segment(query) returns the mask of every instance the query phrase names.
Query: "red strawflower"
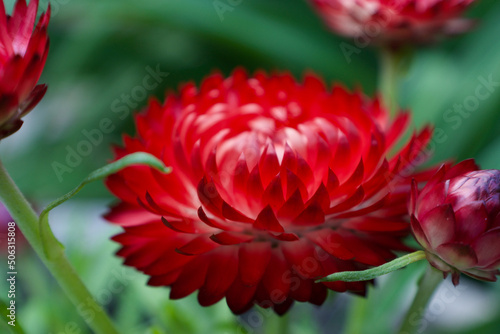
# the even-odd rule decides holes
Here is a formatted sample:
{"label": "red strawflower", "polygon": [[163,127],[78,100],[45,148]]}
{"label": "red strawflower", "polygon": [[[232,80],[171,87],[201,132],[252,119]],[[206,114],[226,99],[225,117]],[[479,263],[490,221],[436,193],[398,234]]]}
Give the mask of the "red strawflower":
{"label": "red strawflower", "polygon": [[425,44],[431,42],[444,35],[458,34],[468,30],[474,25],[471,20],[460,18],[460,16],[475,0],[311,0],[319,13],[331,29],[338,34],[349,37],[358,37],[362,39],[361,43],[389,44],[393,45],[408,44]]}
{"label": "red strawflower", "polygon": [[42,72],[47,56],[49,45],[47,30],[50,17],[50,7],[40,18],[34,30],[39,1],[33,0],[27,6],[25,0],[18,0],[15,5],[13,15],[6,15],[3,0],[1,0],[0,11],[0,140],[14,133],[21,127],[23,122],[21,118],[35,107],[45,94],[46,85],[36,85]]}
{"label": "red strawflower", "polygon": [[444,277],[451,272],[454,285],[459,283],[460,272],[477,279],[488,281],[496,281],[496,275],[500,275],[500,207],[500,170],[478,170],[473,160],[467,160],[451,168],[442,167],[419,193],[415,185],[412,191],[410,210],[412,214],[412,230],[417,240],[425,250],[429,262],[438,269],[444,272]]}
{"label": "red strawflower", "polygon": [[414,165],[432,134],[428,128],[413,136],[409,143],[394,156],[388,153],[406,129],[410,116],[403,112],[392,123],[378,99],[370,100],[359,93],[350,93],[338,85],[330,93],[319,79],[309,74],[301,85],[288,74],[267,76],[261,72],[249,78],[243,70],[237,70],[227,80],[217,73],[204,80],[199,90],[192,84],[184,85],[179,96],[169,93],[164,104],[152,99],[145,111],[136,117],[137,138],[124,137],[125,147],[116,149],[116,159],[137,151],[152,153],[174,169],[167,175],[144,166],[130,167],[107,178],[107,186],[121,201],[107,216],[108,220],[124,227],[124,232],[112,238],[123,246],[118,253],[130,265],[151,276],[149,285],[171,287],[170,299],[182,298],[197,290],[200,304],[207,307],[225,297],[231,310],[238,315],[256,304],[272,308],[279,314],[286,312],[294,300],[322,304],[329,289],[341,292],[348,290],[363,295],[366,287],[364,282],[342,282],[314,283],[315,279],[340,271],[365,269],[393,259],[395,250],[408,250],[400,240],[409,232],[406,206],[413,176],[425,181],[428,173],[414,174]]}

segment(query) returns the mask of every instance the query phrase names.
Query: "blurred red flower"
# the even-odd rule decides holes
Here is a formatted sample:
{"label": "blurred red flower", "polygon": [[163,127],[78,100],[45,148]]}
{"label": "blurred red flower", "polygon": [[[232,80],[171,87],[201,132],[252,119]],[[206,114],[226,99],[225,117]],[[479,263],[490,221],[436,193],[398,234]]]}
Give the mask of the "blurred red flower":
{"label": "blurred red flower", "polygon": [[409,198],[412,177],[426,181],[430,172],[415,173],[415,166],[425,153],[421,151],[428,143],[432,131],[427,128],[417,134],[396,154],[389,154],[408,125],[409,115],[403,112],[392,123],[378,99],[371,100],[358,93],[350,93],[337,85],[330,93],[320,80],[309,74],[301,85],[288,74],[267,76],[261,72],[249,78],[243,70],[237,70],[227,80],[217,73],[204,80],[199,90],[191,83],[184,86],[179,96],[169,94],[164,105],[152,99],[145,111],[136,117],[137,138],[124,137],[125,148],[116,148],[116,159],[137,151],[150,152],[174,168],[168,176],[145,166],[130,167],[107,178],[107,186],[122,201],[107,214],[108,220],[123,227],[124,232],[112,238],[123,246],[117,255],[125,258],[125,264],[135,267],[150,276],[149,284],[155,286],[171,286],[171,299],[182,298],[197,290],[200,304],[207,307],[225,297],[231,310],[238,315],[256,304],[272,308],[279,314],[286,312],[294,300],[322,304],[329,289],[341,292],[347,290],[364,295],[366,286],[363,282],[342,282],[314,283],[315,279],[338,271],[359,270],[382,264],[394,257],[393,250],[409,250],[400,240],[409,233],[406,204]]}
{"label": "blurred red flower", "polygon": [[18,0],[15,5],[13,15],[6,15],[3,0],[1,0],[0,11],[0,140],[14,133],[21,127],[23,122],[21,118],[34,108],[44,95],[46,90],[46,86],[37,84],[45,63],[48,52],[49,44],[47,29],[50,17],[50,6],[46,13],[42,14],[35,28],[34,28],[39,2],[38,0],[31,0],[28,6],[24,0]]}
{"label": "blurred red flower", "polygon": [[457,286],[461,272],[479,280],[496,281],[496,275],[500,275],[500,207],[500,170],[478,170],[473,160],[467,160],[451,168],[442,167],[420,192],[414,187],[411,198],[412,230],[418,242],[424,247],[429,262],[438,269],[444,272],[445,278],[451,271],[453,282]]}
{"label": "blurred red flower", "polygon": [[473,21],[459,17],[474,0],[311,0],[318,12],[333,31],[343,36],[361,38],[361,43],[388,44],[394,45],[407,44],[425,44],[433,41],[440,36],[458,34],[468,30],[473,26]]}

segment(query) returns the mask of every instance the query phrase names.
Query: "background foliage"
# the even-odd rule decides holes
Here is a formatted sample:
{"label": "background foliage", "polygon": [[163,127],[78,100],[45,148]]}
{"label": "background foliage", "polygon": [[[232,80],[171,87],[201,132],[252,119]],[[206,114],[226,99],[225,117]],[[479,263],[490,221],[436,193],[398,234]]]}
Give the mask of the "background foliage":
{"label": "background foliage", "polygon": [[[121,120],[113,110],[113,103],[142,83],[148,66],[170,73],[151,94],[162,99],[165,91],[176,90],[180,84],[192,80],[199,82],[212,71],[218,70],[227,75],[236,67],[243,66],[249,70],[289,71],[299,78],[307,71],[318,72],[328,83],[339,81],[349,87],[361,87],[369,96],[375,93],[378,64],[375,49],[364,48],[348,63],[339,46],[343,42],[354,44],[329,33],[304,0],[265,0],[221,1],[233,8],[219,17],[212,0],[56,0],[52,2],[53,16],[50,26],[51,50],[41,81],[50,85],[46,97],[28,117],[22,130],[0,144],[0,157],[20,188],[39,208],[73,187],[90,172],[111,159],[111,145],[120,143],[122,133],[134,134],[132,116]],[[91,290],[112,315],[124,333],[244,333],[274,332],[283,324],[272,313],[259,309],[237,318],[231,315],[223,301],[210,308],[199,307],[195,296],[179,301],[168,301],[168,289],[146,287],[146,277],[129,268],[124,268],[113,254],[118,247],[108,239],[120,230],[107,224],[99,217],[113,199],[102,184],[95,184],[82,191],[78,199],[55,210],[51,220],[56,233],[65,244],[71,260]],[[500,83],[500,2],[482,0],[467,15],[479,19],[478,26],[473,32],[416,53],[407,77],[401,85],[400,104],[413,111],[416,126],[431,122],[445,134],[434,146],[434,160],[476,158],[483,168],[500,168],[500,90],[499,86],[467,116],[453,122],[445,120],[446,112],[475,94],[481,77]],[[381,279],[366,300],[332,293],[322,308],[296,304],[289,316],[289,333],[388,333],[395,327],[414,290],[422,266],[416,265]],[[88,333],[88,328],[73,312],[72,306],[35,256],[27,249],[19,259],[18,319],[28,333]],[[496,333],[500,325],[500,285],[463,281],[466,288],[457,292],[457,299],[430,313],[420,328],[426,333]],[[75,150],[85,137],[82,131],[96,129],[103,118],[110,118],[115,129],[92,147],[91,153],[59,178],[54,170],[54,162],[65,164],[69,150]],[[137,101],[136,111],[148,103],[146,98]],[[354,310],[345,322],[347,309]],[[12,9],[12,1],[3,1]],[[2,281],[0,291],[7,291]]]}

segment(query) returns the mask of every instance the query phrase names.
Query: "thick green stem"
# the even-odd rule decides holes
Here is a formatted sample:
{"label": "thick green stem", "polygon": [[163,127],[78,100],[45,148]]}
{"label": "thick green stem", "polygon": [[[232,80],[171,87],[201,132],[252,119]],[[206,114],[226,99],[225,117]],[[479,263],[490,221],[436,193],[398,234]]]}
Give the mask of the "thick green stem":
{"label": "thick green stem", "polygon": [[346,321],[346,325],[344,331],[345,334],[363,334],[364,322],[359,319],[366,319],[368,312],[370,312],[368,301],[368,299],[358,296],[354,296],[350,303],[348,311],[348,315]]}
{"label": "thick green stem", "polygon": [[9,325],[8,322],[12,320],[7,316],[11,313],[10,312],[8,308],[9,307],[1,298],[0,300],[0,307],[2,310],[2,322],[4,329],[9,331],[10,333],[17,334],[23,334],[25,333],[21,325],[20,324],[19,319],[15,318],[15,326]]}
{"label": "thick green stem", "polygon": [[288,314],[282,315],[283,316],[278,316],[274,314],[272,314],[270,318],[267,319],[264,326],[264,333],[282,334],[286,334],[290,332],[289,327],[289,322],[290,318]]}
{"label": "thick green stem", "polygon": [[400,330],[398,334],[410,334],[417,333],[419,328],[421,325],[422,318],[425,314],[425,310],[428,303],[437,288],[443,280],[443,273],[429,265],[427,270],[419,282],[419,287],[412,304],[406,315]]}
{"label": "thick green stem", "polygon": [[[86,315],[85,319],[94,332],[99,333],[108,334],[118,333],[104,311],[94,299],[84,285],[66,257],[62,248],[59,244],[51,244],[52,255],[50,260],[45,254],[39,232],[38,217],[30,205],[24,197],[8,174],[4,167],[0,161],[0,198],[10,213],[16,223],[34,250],[52,274],[62,288],[81,314]],[[45,232],[52,234],[53,239],[57,240],[50,230]]]}

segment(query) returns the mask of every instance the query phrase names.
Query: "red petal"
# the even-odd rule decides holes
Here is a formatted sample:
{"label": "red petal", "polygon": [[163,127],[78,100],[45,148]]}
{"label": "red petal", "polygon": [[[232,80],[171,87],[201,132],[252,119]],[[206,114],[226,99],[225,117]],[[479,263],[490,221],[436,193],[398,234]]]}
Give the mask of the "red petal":
{"label": "red petal", "polygon": [[340,214],[335,216],[336,219],[343,219],[348,218],[365,216],[368,214],[383,208],[388,202],[389,204],[390,194],[386,194],[383,198],[371,205],[365,207],[361,209]]}
{"label": "red petal", "polygon": [[201,235],[197,237],[190,242],[183,246],[176,249],[179,254],[186,255],[196,255],[205,253],[219,247],[219,245],[211,240],[208,235],[204,234],[206,235]]}
{"label": "red petal", "polygon": [[278,240],[283,241],[294,241],[299,240],[299,237],[294,233],[288,233],[284,232],[286,233],[275,234],[273,233],[269,233],[272,237]]}
{"label": "red petal", "polygon": [[330,169],[328,171],[328,175],[327,180],[326,187],[330,195],[331,194],[336,190],[336,189],[339,185],[339,181],[337,177],[334,172]]}
{"label": "red petal", "polygon": [[314,246],[308,240],[300,239],[301,240],[281,244],[281,249],[287,260],[296,273],[303,279],[320,277],[321,273],[321,269],[315,253]]}
{"label": "red petal", "polygon": [[202,207],[199,207],[198,212],[197,210],[198,216],[201,221],[208,225],[208,226],[224,230],[228,228],[230,226],[228,223],[220,222],[220,220],[216,219],[211,219],[207,216]]}
{"label": "red petal", "polygon": [[439,246],[436,250],[437,254],[447,263],[456,268],[461,269],[466,269],[474,267],[478,264],[478,259],[473,249],[468,245],[457,243],[447,243]]}
{"label": "red petal", "polygon": [[424,249],[430,249],[431,247],[426,235],[425,234],[421,226],[419,221],[417,220],[413,214],[411,216],[411,227],[417,241]]}
{"label": "red petal", "polygon": [[350,209],[361,203],[365,197],[364,188],[360,185],[353,194],[348,198],[343,201],[339,204],[331,208],[327,211],[328,216],[329,215],[349,210]]}
{"label": "red petal", "polygon": [[473,244],[473,248],[478,258],[480,268],[481,267],[487,267],[492,264],[496,262],[500,261],[500,227],[491,230],[479,237]]}
{"label": "red petal", "polygon": [[301,193],[298,188],[288,199],[278,211],[277,216],[282,219],[292,220],[294,218],[298,216],[298,214],[304,210],[304,203],[301,196]]}
{"label": "red petal", "polygon": [[120,203],[112,207],[110,211],[104,216],[105,219],[113,223],[118,224],[122,226],[129,226],[140,225],[150,221],[157,220],[159,216],[148,211],[141,207],[124,202],[120,202]]}
{"label": "red petal", "polygon": [[327,291],[328,293],[326,286],[322,284],[313,283],[311,295],[309,300],[312,304],[317,305],[319,306],[323,304],[327,297]]}
{"label": "red petal", "polygon": [[271,207],[268,205],[260,212],[257,218],[253,224],[253,227],[260,230],[264,230],[281,233],[285,231],[277,219]]}
{"label": "red petal", "polygon": [[287,298],[285,301],[279,304],[274,304],[273,307],[274,311],[280,316],[286,313],[290,308],[293,305],[294,301],[292,298]]}
{"label": "red petal", "polygon": [[265,190],[263,195],[262,202],[265,205],[270,205],[274,210],[278,210],[284,204],[285,200],[283,195],[283,191],[281,183],[281,178],[279,174],[272,179]]}
{"label": "red petal", "polygon": [[313,202],[303,211],[294,219],[292,223],[297,226],[313,226],[321,224],[325,222],[325,214],[322,209],[320,204]]}
{"label": "red petal", "polygon": [[291,280],[291,272],[286,261],[284,256],[280,248],[275,248],[272,250],[271,259],[267,267],[265,273],[263,277],[263,284],[268,294],[272,297],[276,295],[287,296],[289,292]]}
{"label": "red petal", "polygon": [[278,173],[280,168],[279,163],[274,146],[273,144],[268,144],[261,157],[259,164],[259,168],[262,184],[265,189],[271,180],[275,178]]}
{"label": "red petal", "polygon": [[349,234],[343,235],[345,242],[345,244],[351,252],[355,255],[353,260],[361,263],[370,265],[374,266],[378,266],[384,264],[387,260],[383,254],[386,250],[376,246],[370,242],[369,243],[366,239],[362,239],[357,236]]}
{"label": "red petal", "polygon": [[251,286],[259,283],[263,275],[271,257],[271,244],[268,242],[252,242],[240,246],[239,253],[239,270],[241,282],[246,285]]}
{"label": "red petal", "polygon": [[216,234],[213,235],[209,238],[211,239],[215,242],[221,245],[234,245],[247,242],[253,240],[254,236],[242,233],[235,232],[231,232],[223,231],[223,232]]}
{"label": "red petal", "polygon": [[243,282],[237,277],[227,292],[226,299],[228,306],[234,314],[238,315],[243,313],[249,310],[253,306],[254,302],[254,298],[257,287],[257,285],[249,286]]}
{"label": "red petal", "polygon": [[280,174],[282,178],[282,182],[284,186],[286,189],[286,199],[289,199],[298,189],[300,192],[301,196],[305,199],[309,198],[308,190],[307,189],[305,185],[299,177],[291,171],[290,170],[286,170],[286,172]]}
{"label": "red petal", "polygon": [[328,228],[319,230],[313,231],[306,234],[306,237],[322,248],[323,250],[339,259],[346,260],[350,260],[354,258],[354,254],[345,246],[346,242],[341,235]]}
{"label": "red petal", "polygon": [[198,196],[201,202],[208,211],[215,215],[220,216],[223,201],[213,181],[208,182],[206,178],[203,178],[199,183],[197,188]]}
{"label": "red petal", "polygon": [[306,206],[311,203],[315,202],[319,204],[321,208],[324,212],[330,208],[330,199],[328,191],[326,187],[323,183],[321,183],[318,188],[314,195],[309,199],[308,203],[306,203]]}
{"label": "red petal", "polygon": [[307,302],[311,298],[313,281],[309,279],[303,279],[299,277],[292,277],[292,281],[293,279],[297,280],[297,284],[292,288],[290,290],[290,296],[291,298],[300,302]]}
{"label": "red petal", "polygon": [[462,272],[465,274],[479,280],[487,281],[491,282],[495,282],[497,281],[497,277],[495,276],[499,275],[499,274],[498,270],[486,271],[475,269],[467,269],[469,270]]}
{"label": "red petal", "polygon": [[442,205],[435,208],[422,217],[418,217],[418,220],[422,229],[430,243],[431,247],[435,249],[442,244],[450,242],[454,238],[455,232],[455,219],[453,210],[451,205]]}
{"label": "red petal", "polygon": [[181,273],[176,281],[172,284],[170,294],[170,299],[178,299],[183,298],[189,295],[198,289],[203,285],[207,271],[208,267],[208,263],[206,256],[197,256],[193,261],[188,264],[184,266]]}
{"label": "red petal", "polygon": [[183,233],[188,233],[192,234],[195,233],[199,233],[198,229],[194,226],[193,222],[188,220],[189,219],[181,220],[167,220],[166,218],[162,217],[162,221],[164,225],[176,232]]}
{"label": "red petal", "polygon": [[486,208],[482,202],[477,203],[472,203],[462,207],[457,211],[455,213],[456,222],[455,231],[455,240],[469,243],[476,239],[477,237],[485,232],[488,226],[488,213]]}
{"label": "red petal", "polygon": [[377,232],[386,232],[403,231],[407,230],[409,226],[407,222],[397,221],[391,221],[390,219],[374,217],[364,217],[366,218],[352,219],[343,224],[343,227],[349,229],[362,231]]}
{"label": "red petal", "polygon": [[201,306],[208,306],[217,302],[222,299],[226,292],[235,280],[238,272],[238,247],[232,246],[226,246],[210,254],[210,263],[207,271],[205,283],[200,289],[198,296],[198,300]]}
{"label": "red petal", "polygon": [[183,268],[182,268],[164,275],[154,276],[150,276],[152,277],[148,280],[147,284],[151,286],[157,286],[155,287],[162,286],[168,286],[175,282],[178,278]]}
{"label": "red petal", "polygon": [[451,179],[453,178],[461,175],[468,172],[478,170],[479,168],[477,164],[475,163],[474,159],[469,159],[461,162],[457,164],[448,170],[445,175],[445,179]]}
{"label": "red petal", "polygon": [[225,202],[223,202],[222,209],[222,214],[226,219],[234,221],[247,223],[251,223],[254,221],[253,220],[244,215],[235,209]]}

